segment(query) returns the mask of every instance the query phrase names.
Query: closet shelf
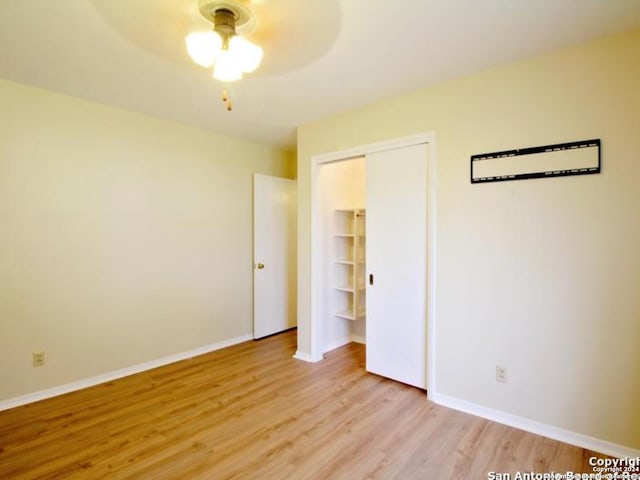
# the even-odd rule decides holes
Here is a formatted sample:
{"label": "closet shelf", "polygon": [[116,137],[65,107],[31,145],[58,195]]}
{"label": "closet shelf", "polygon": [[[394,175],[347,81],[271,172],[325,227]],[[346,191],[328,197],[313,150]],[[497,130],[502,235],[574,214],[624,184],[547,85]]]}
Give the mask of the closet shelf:
{"label": "closet shelf", "polygon": [[351,286],[346,285],[344,286],[335,286],[334,289],[340,291],[351,293],[355,293],[356,291],[361,292],[367,289],[364,285],[358,285],[357,289]]}
{"label": "closet shelf", "polygon": [[354,321],[363,318],[365,314],[364,310],[358,312],[354,314],[351,310],[347,310],[347,311],[335,313],[334,315],[340,318],[341,318]]}
{"label": "closet shelf", "polygon": [[352,287],[346,286],[335,286],[334,289],[340,291],[351,293],[354,293],[355,291],[356,290]]}
{"label": "closet shelf", "polygon": [[364,210],[343,210],[335,210],[334,221],[334,231],[333,235],[335,239],[334,264],[347,266],[349,268],[336,267],[333,282],[335,291],[343,293],[335,296],[333,309],[339,313],[333,314],[337,317],[353,321],[363,318],[365,311],[365,242],[365,223]]}

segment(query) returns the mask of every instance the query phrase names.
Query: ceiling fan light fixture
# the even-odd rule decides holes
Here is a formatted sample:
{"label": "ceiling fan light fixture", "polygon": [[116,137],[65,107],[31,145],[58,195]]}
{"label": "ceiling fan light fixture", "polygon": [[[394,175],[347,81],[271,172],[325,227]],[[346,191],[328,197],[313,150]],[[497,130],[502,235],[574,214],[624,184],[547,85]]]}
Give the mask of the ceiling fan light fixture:
{"label": "ceiling fan light fixture", "polygon": [[237,60],[239,68],[245,73],[250,73],[256,70],[259,66],[263,57],[263,52],[262,48],[243,38],[244,37],[234,36],[229,41],[228,49]]}
{"label": "ceiling fan light fixture", "polygon": [[222,49],[220,52],[216,60],[213,72],[213,78],[214,78],[222,82],[231,82],[239,80],[242,78],[242,70],[239,65],[238,59],[232,54],[234,53],[229,50]]}
{"label": "ceiling fan light fixture", "polygon": [[194,62],[206,68],[213,66],[213,78],[225,83],[240,80],[244,73],[251,73],[259,67],[263,57],[263,52],[262,48],[240,36],[250,30],[254,25],[254,19],[252,13],[244,3],[237,0],[198,0],[198,6],[202,16],[214,25],[211,32],[196,32],[189,34],[186,38],[187,52]]}
{"label": "ceiling fan light fixture", "polygon": [[212,67],[223,45],[223,41],[218,33],[212,31],[210,32],[195,32],[188,35],[185,40],[188,54],[194,62],[206,68]]}

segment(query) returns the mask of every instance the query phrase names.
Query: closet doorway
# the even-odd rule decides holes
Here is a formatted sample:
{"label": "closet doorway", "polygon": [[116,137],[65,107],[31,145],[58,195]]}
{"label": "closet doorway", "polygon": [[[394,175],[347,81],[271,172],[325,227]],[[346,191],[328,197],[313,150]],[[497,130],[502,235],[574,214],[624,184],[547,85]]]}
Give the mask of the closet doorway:
{"label": "closet doorway", "polygon": [[424,389],[428,387],[433,358],[430,313],[434,311],[431,303],[433,286],[430,261],[434,247],[433,216],[435,196],[428,176],[433,166],[433,135],[423,135],[312,158],[312,293],[314,297],[311,324],[312,356],[318,359],[326,352],[352,341],[366,343],[366,367],[368,371]]}
{"label": "closet doorway", "polygon": [[318,182],[320,221],[321,232],[319,246],[322,259],[318,306],[321,310],[320,319],[321,354],[354,341],[365,344],[366,312],[366,183],[365,156],[350,159],[328,163],[322,166],[319,172]]}

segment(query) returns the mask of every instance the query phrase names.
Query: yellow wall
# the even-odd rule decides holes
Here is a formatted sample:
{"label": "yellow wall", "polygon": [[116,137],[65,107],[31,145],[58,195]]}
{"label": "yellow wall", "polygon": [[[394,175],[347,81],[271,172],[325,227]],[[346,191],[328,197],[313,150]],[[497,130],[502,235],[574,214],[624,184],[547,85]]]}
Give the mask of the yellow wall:
{"label": "yellow wall", "polygon": [[[291,173],[293,156],[268,146],[251,143],[5,81],[0,84],[0,401],[251,333],[252,329],[252,176],[253,172],[283,176]],[[35,369],[31,365],[31,352],[45,351],[47,365]]]}
{"label": "yellow wall", "polygon": [[[640,348],[640,81],[640,30],[584,44],[381,101],[364,108],[302,126],[298,134],[299,228],[299,352],[310,354],[310,157],[423,132],[435,131],[437,152],[436,285],[436,393],[634,449],[640,448]],[[595,175],[473,185],[469,181],[469,161],[472,154],[588,139],[601,137],[603,146],[603,173]],[[508,384],[495,383],[495,364],[507,367]]]}

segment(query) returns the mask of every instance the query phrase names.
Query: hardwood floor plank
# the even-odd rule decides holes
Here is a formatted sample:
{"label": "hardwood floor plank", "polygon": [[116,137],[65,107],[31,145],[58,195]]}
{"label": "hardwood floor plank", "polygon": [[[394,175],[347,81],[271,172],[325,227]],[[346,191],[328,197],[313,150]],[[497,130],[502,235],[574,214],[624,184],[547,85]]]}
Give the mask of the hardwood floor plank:
{"label": "hardwood floor plank", "polygon": [[295,330],[273,337],[245,343],[76,392],[0,413],[0,479],[24,480],[242,479],[457,479],[486,478],[488,470],[509,473],[520,471],[592,471],[586,462],[593,453],[429,403],[424,392],[365,372],[364,345],[351,344],[328,353],[323,361],[313,365],[292,358],[296,348]]}

